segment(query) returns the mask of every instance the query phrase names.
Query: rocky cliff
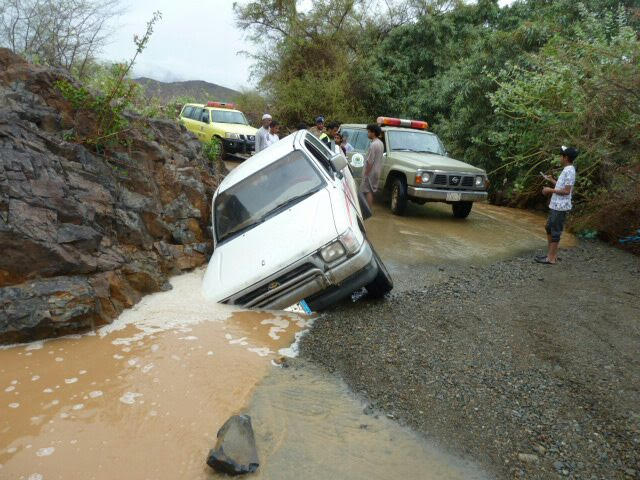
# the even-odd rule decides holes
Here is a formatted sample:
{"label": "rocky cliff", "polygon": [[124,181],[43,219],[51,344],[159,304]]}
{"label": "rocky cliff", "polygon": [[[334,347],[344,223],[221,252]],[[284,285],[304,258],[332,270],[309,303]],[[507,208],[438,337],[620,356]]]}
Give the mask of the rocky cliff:
{"label": "rocky cliff", "polygon": [[7,50],[0,49],[0,342],[14,342],[84,330],[109,322],[124,309],[133,305],[145,294],[169,288],[168,276],[204,264],[211,247],[209,224],[211,195],[217,183],[215,175],[203,156],[198,140],[172,121],[135,119],[135,127],[128,132],[127,146],[100,155],[80,145],[66,141],[72,131],[84,128],[90,119],[73,109],[56,87],[56,80],[73,81],[65,72],[29,64]]}

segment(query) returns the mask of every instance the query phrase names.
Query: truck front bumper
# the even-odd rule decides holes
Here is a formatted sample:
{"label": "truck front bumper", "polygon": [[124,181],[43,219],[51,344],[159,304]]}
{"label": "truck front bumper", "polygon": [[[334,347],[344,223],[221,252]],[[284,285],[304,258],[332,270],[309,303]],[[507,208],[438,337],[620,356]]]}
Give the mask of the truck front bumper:
{"label": "truck front bumper", "polygon": [[[473,202],[478,201],[483,201],[487,199],[488,195],[487,191],[456,190],[450,189],[437,189],[422,187],[418,187],[408,186],[408,195],[411,197],[433,201],[445,202],[464,201],[469,201]],[[459,200],[451,200],[451,198],[457,198],[459,194]]]}
{"label": "truck front bumper", "polygon": [[244,139],[222,139],[223,148],[224,152],[229,153],[239,153],[248,154],[252,153],[255,149],[255,141],[252,141]]}
{"label": "truck front bumper", "polygon": [[377,273],[377,265],[371,247],[365,240],[359,251],[335,265],[328,265],[315,253],[300,260],[285,269],[242,291],[226,299],[223,303],[242,305],[246,307],[266,309],[283,309],[295,304],[303,299],[322,296],[325,304],[324,293],[330,296],[331,300],[336,302],[373,281]]}

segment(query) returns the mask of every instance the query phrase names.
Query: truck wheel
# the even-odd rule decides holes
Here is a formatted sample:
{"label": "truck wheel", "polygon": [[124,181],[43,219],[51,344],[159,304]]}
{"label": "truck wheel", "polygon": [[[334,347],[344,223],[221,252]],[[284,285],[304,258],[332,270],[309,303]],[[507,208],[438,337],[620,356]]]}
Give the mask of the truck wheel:
{"label": "truck wheel", "polygon": [[403,215],[406,209],[408,199],[407,195],[407,191],[405,183],[399,178],[394,178],[391,185],[391,201],[390,206],[392,213],[400,216]]}
{"label": "truck wheel", "polygon": [[456,202],[452,204],[452,208],[454,217],[463,219],[468,217],[472,209],[473,202]]}
{"label": "truck wheel", "polygon": [[366,286],[367,291],[370,297],[377,298],[381,298],[393,289],[393,280],[386,267],[370,243],[370,246],[378,267],[378,274],[372,282]]}

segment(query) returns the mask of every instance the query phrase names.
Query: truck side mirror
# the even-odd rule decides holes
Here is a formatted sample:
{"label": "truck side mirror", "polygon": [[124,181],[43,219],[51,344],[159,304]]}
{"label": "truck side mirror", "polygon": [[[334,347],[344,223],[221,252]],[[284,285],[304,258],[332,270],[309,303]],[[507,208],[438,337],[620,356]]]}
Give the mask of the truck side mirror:
{"label": "truck side mirror", "polygon": [[345,157],[341,154],[336,154],[331,158],[331,162],[334,168],[337,172],[341,172],[343,169],[347,167],[347,161]]}

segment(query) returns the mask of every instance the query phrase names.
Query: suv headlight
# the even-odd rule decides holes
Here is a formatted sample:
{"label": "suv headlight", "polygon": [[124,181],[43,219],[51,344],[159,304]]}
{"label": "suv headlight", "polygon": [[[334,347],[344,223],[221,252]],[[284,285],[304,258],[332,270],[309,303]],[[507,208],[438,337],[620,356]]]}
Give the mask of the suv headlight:
{"label": "suv headlight", "polygon": [[320,250],[320,254],[322,258],[325,262],[330,263],[338,259],[346,254],[345,248],[339,240],[337,240],[324,247]]}
{"label": "suv headlight", "polygon": [[226,134],[225,132],[225,137],[229,139],[238,139],[240,138],[239,134],[235,133],[231,133],[227,132]]}
{"label": "suv headlight", "polygon": [[355,233],[350,227],[339,237],[339,239],[345,248],[348,254],[351,255],[357,253],[360,249],[362,242],[358,238]]}
{"label": "suv headlight", "polygon": [[433,176],[431,172],[424,172],[418,171],[416,174],[415,179],[415,183],[418,184],[425,184],[429,183],[432,179]]}
{"label": "suv headlight", "polygon": [[485,182],[484,177],[482,176],[476,176],[475,179],[475,186],[478,187],[484,186]]}

